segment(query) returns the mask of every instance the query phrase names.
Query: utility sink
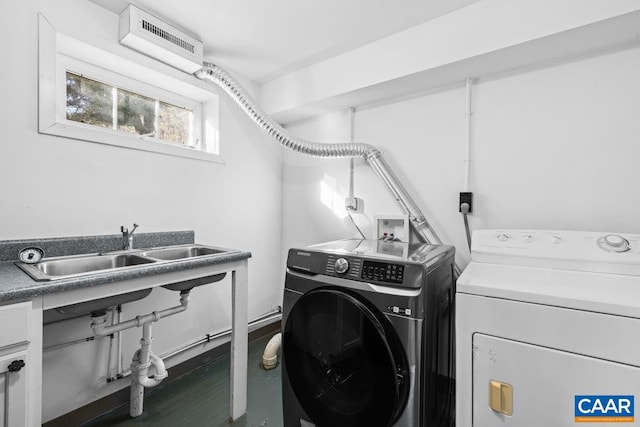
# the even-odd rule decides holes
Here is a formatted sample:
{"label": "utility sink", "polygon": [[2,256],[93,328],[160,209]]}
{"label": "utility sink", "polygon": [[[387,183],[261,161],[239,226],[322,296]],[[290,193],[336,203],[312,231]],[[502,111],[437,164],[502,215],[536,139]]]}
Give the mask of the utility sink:
{"label": "utility sink", "polygon": [[116,271],[123,269],[133,268],[149,264],[180,261],[200,257],[226,253],[231,250],[196,244],[181,245],[156,248],[121,251],[102,254],[79,255],[48,258],[32,264],[17,261],[16,265],[37,281],[48,281],[80,276],[96,273]]}
{"label": "utility sink", "polygon": [[[144,251],[140,255],[161,261],[172,261],[190,259],[205,256],[225,253],[230,251],[226,249],[200,245],[182,245],[184,246],[160,248]],[[226,276],[226,272],[216,275],[164,285],[163,287],[167,289],[181,292],[189,290],[194,287],[216,282],[221,280]]]}
{"label": "utility sink", "polygon": [[97,313],[104,312],[107,308],[116,306],[142,299],[149,295],[153,289],[151,288],[131,292],[83,302],[55,308],[56,311],[67,316],[77,316],[92,313]]}
{"label": "utility sink", "polygon": [[33,278],[40,281],[47,280],[53,280],[71,277],[109,270],[114,270],[122,268],[154,263],[156,261],[134,254],[106,254],[102,255],[69,256],[46,259],[33,264],[17,263],[17,265]]}
{"label": "utility sink", "polygon": [[[17,263],[16,264],[36,280],[53,280],[78,276],[109,270],[114,270],[154,263],[156,261],[132,254],[107,254],[105,255],[97,255],[62,257],[48,259],[32,264]],[[56,308],[57,312],[69,316],[77,316],[97,312],[101,312],[111,307],[142,299],[149,295],[152,289],[144,289],[136,291]]]}
{"label": "utility sink", "polygon": [[226,275],[226,273],[221,273],[215,275],[194,279],[163,285],[162,287],[170,290],[183,292],[184,291],[188,291],[195,287],[216,282],[222,280]]}
{"label": "utility sink", "polygon": [[[91,274],[110,272],[134,268],[151,264],[161,264],[231,252],[227,249],[195,244],[188,244],[155,248],[112,252],[113,253],[67,256],[50,258],[31,264],[17,261],[16,265],[37,281],[50,281],[83,276]],[[56,308],[58,312],[66,315],[73,316],[104,311],[107,308],[144,298],[151,292],[150,288],[141,290]],[[194,287],[215,282],[223,279],[227,273],[223,273],[195,279],[191,279],[162,286],[167,289],[181,292],[190,290]]]}

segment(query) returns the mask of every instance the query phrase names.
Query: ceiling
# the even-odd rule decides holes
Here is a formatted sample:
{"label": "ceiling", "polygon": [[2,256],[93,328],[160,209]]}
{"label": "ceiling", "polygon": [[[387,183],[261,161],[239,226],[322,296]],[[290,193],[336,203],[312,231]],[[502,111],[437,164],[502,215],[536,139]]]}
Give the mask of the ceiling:
{"label": "ceiling", "polygon": [[474,3],[480,0],[338,0],[306,1],[294,0],[89,0],[119,15],[129,2],[204,41],[206,60],[214,62],[251,80],[259,85],[298,69],[343,53]]}

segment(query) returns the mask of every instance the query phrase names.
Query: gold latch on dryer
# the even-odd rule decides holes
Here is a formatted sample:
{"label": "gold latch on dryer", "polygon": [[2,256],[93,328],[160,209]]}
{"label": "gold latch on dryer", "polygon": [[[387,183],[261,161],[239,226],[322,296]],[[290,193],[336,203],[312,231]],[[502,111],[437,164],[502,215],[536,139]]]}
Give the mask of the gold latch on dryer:
{"label": "gold latch on dryer", "polygon": [[511,416],[513,413],[513,389],[511,385],[503,382],[492,380],[490,382],[489,405],[492,410],[502,414]]}

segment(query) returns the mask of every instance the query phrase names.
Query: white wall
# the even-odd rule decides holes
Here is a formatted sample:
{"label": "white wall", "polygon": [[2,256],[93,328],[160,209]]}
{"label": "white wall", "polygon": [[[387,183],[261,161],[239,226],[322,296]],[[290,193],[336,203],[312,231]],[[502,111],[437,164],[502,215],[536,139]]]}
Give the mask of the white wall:
{"label": "white wall", "polygon": [[636,43],[640,37],[639,3],[635,0],[619,0],[611,3],[598,0],[518,0],[482,0],[341,54],[290,72],[260,86],[259,90],[262,107],[279,120],[289,122],[398,96],[410,95],[418,91],[433,90],[452,85],[470,76],[484,76],[572,56],[581,55]]}
{"label": "white wall", "polygon": [[[0,125],[0,239],[86,235],[118,233],[120,225],[140,224],[139,232],[195,229],[197,242],[252,251],[253,256],[249,261],[249,316],[254,319],[281,304],[282,271],[281,238],[281,149],[263,136],[220,91],[220,142],[223,165],[37,134],[37,13],[41,12],[59,32],[88,40],[98,40],[117,49],[117,16],[85,0],[26,0],[0,3],[0,20],[4,42],[0,83]],[[106,367],[105,343],[89,343],[45,353],[44,365],[43,421],[47,421],[127,384],[127,380],[105,387]],[[204,333],[230,328],[230,303],[229,278],[219,285],[197,288],[189,311],[158,323],[155,329],[154,352],[160,353],[201,337]],[[91,335],[87,320],[66,322],[45,328],[45,345]],[[160,288],[144,301],[125,307],[125,317],[177,305],[178,295]],[[129,365],[140,331],[126,332],[125,367]]]}
{"label": "white wall", "polygon": [[[471,228],[530,228],[640,232],[640,200],[636,196],[640,173],[637,163],[640,153],[637,137],[640,131],[640,87],[636,82],[640,71],[640,47],[593,57],[559,63],[479,80],[474,86],[473,111],[471,189],[474,193],[474,213],[470,218]],[[372,106],[358,108],[355,114],[355,140],[379,147],[445,243],[455,244],[459,261],[464,267],[469,259],[461,216],[457,211],[458,195],[464,184],[465,98],[464,82],[460,86]],[[284,247],[310,244],[355,234],[348,222],[330,214],[320,200],[319,183],[325,175],[334,177],[342,197],[348,193],[348,161],[303,158],[300,154],[286,153],[284,176]],[[367,216],[400,213],[395,202],[360,160],[356,172],[356,196],[364,198]],[[290,125],[289,129],[294,135],[322,141],[348,138],[348,115],[344,112]],[[314,227],[309,226],[309,218],[314,219]]]}
{"label": "white wall", "polygon": [[[140,232],[194,229],[199,242],[251,250],[249,317],[256,317],[281,303],[283,249],[355,235],[354,229],[321,202],[321,182],[336,190],[336,204],[341,205],[348,188],[348,161],[315,159],[286,151],[282,171],[280,148],[263,136],[223,94],[220,98],[220,138],[225,166],[37,134],[37,12],[42,12],[58,30],[116,45],[116,16],[84,0],[0,2],[0,20],[4,38],[16,43],[4,43],[0,84],[0,122],[3,131],[0,146],[0,239],[116,233],[121,225],[140,224]],[[637,136],[640,130],[640,89],[635,80],[640,71],[640,48],[479,80],[474,88],[474,109],[472,181],[476,209],[470,221],[473,228],[551,228],[639,232],[640,200],[634,196],[640,172],[635,164],[640,152]],[[458,193],[462,190],[465,126],[465,92],[461,86],[358,109],[355,119],[355,139],[378,146],[445,242],[455,244],[461,264],[468,262],[462,219],[457,212]],[[104,386],[106,341],[45,353],[44,422],[127,384],[122,382]],[[219,286],[198,288],[192,310],[160,323],[155,329],[154,351],[162,353],[204,333],[229,327],[229,280]],[[356,162],[356,195],[364,199],[366,216],[400,213],[395,203],[361,160]],[[288,126],[295,135],[320,141],[347,140],[348,114],[338,113]],[[70,321],[46,328],[45,345],[91,335],[87,322]],[[177,295],[159,289],[145,300],[125,307],[125,317],[175,304]],[[125,362],[127,366],[138,337],[129,331],[126,335]]]}

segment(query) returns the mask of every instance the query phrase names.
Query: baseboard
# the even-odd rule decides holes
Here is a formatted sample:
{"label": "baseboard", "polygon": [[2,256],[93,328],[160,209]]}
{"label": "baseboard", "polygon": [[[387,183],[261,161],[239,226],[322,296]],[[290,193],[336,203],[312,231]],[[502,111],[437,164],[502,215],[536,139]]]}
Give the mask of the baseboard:
{"label": "baseboard", "polygon": [[[44,427],[60,427],[79,426],[106,413],[128,404],[129,402],[130,386],[97,400],[91,403],[43,424]],[[178,379],[182,376],[202,366],[218,359],[230,353],[230,343],[228,342],[183,362],[177,365],[171,367],[171,376],[166,379],[163,384],[168,384]],[[250,342],[272,334],[280,330],[280,321],[278,320],[261,327],[249,333],[249,340]]]}

